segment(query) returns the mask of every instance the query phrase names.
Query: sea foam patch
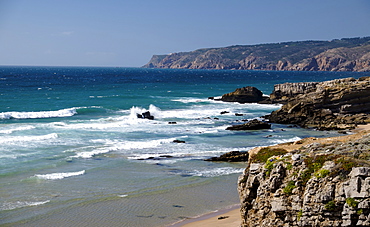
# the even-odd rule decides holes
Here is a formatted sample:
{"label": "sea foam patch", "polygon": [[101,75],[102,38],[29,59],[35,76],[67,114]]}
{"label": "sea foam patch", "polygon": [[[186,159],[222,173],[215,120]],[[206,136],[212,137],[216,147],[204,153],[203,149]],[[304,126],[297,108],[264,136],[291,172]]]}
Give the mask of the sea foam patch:
{"label": "sea foam patch", "polygon": [[48,118],[65,117],[69,117],[74,115],[77,114],[76,108],[70,108],[66,109],[63,109],[55,111],[48,111],[28,112],[18,112],[12,111],[14,112],[1,112],[0,115],[0,119],[29,119]]}
{"label": "sea foam patch", "polygon": [[242,173],[244,169],[242,168],[223,167],[219,167],[219,168],[210,169],[206,169],[190,171],[186,172],[187,175],[203,177],[214,177],[227,175],[239,173]]}
{"label": "sea foam patch", "polygon": [[1,210],[12,210],[24,207],[35,206],[37,206],[45,204],[50,202],[50,200],[45,200],[47,201],[30,202],[32,201],[25,201],[7,202],[3,203],[0,207],[1,207]]}
{"label": "sea foam patch", "polygon": [[71,172],[54,173],[48,174],[36,174],[33,176],[40,179],[49,180],[57,180],[66,178],[70,177],[77,176],[85,174],[85,170],[81,170],[83,171]]}

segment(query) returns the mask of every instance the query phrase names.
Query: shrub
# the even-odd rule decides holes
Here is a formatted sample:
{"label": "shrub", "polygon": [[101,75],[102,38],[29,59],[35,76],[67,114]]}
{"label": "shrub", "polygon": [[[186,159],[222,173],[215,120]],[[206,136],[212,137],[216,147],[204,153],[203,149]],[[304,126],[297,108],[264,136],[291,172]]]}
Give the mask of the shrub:
{"label": "shrub", "polygon": [[273,156],[277,156],[282,155],[288,153],[285,149],[278,148],[274,149],[266,147],[267,148],[262,148],[259,152],[251,157],[251,161],[254,162],[265,163],[269,158]]}
{"label": "shrub", "polygon": [[356,208],[358,204],[358,202],[353,198],[347,198],[346,201],[347,205],[353,208]]}
{"label": "shrub", "polygon": [[328,174],[329,176],[330,171],[326,169],[322,169],[320,170],[315,173],[315,176],[318,178],[323,178],[327,176]]}
{"label": "shrub", "polygon": [[266,176],[269,176],[273,168],[274,161],[272,160],[267,160],[265,165],[264,168],[267,169],[266,174]]}
{"label": "shrub", "polygon": [[288,195],[291,195],[292,194],[292,190],[296,187],[295,184],[295,182],[293,181],[289,181],[285,188],[283,190],[284,193]]}
{"label": "shrub", "polygon": [[336,205],[334,201],[330,201],[326,204],[325,205],[325,209],[331,211],[335,210],[336,209]]}

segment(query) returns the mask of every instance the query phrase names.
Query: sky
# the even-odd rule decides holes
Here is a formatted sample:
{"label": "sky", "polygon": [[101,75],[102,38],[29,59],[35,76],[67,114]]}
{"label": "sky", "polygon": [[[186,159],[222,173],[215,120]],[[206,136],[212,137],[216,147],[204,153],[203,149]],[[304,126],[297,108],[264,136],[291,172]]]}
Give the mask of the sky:
{"label": "sky", "polygon": [[55,66],[97,66],[120,67],[140,67],[147,63],[153,54],[166,54],[190,51],[203,48],[220,47],[235,45],[248,45],[291,41],[322,40],[370,36],[370,0],[129,0],[0,0],[0,65]]}

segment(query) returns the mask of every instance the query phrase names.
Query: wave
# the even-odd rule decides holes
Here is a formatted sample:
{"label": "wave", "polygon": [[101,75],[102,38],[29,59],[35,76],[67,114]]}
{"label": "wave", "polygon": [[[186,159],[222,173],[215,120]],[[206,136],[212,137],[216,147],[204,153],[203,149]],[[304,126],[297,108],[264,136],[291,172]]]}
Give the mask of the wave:
{"label": "wave", "polygon": [[48,118],[67,117],[69,117],[77,114],[77,109],[75,108],[67,108],[69,109],[64,109],[53,111],[49,111],[29,112],[18,112],[12,111],[14,112],[1,112],[0,115],[0,119],[31,119]]}
{"label": "wave", "polygon": [[30,130],[36,128],[33,126],[19,126],[21,127],[17,127],[8,129],[4,129],[0,130],[0,133],[3,134],[10,134],[16,131],[23,131]]}
{"label": "wave", "polygon": [[37,174],[33,176],[40,179],[49,180],[56,180],[70,177],[75,176],[81,175],[85,174],[85,170],[81,170],[83,171],[73,172],[58,173],[46,174]]}
{"label": "wave", "polygon": [[241,173],[244,171],[244,168],[239,168],[225,167],[222,167],[218,168],[210,169],[198,170],[190,171],[185,174],[188,175],[202,177],[212,177],[223,176],[232,174]]}
{"label": "wave", "polygon": [[[67,152],[76,152],[76,155],[72,156],[72,158],[91,158],[94,156],[101,154],[108,153],[112,151],[127,150],[133,150],[144,149],[155,148],[160,146],[164,144],[172,143],[176,138],[170,138],[166,139],[162,139],[146,141],[127,141],[123,142],[114,140],[96,141],[96,140],[90,142],[103,142],[106,144],[101,147],[98,147],[90,146],[83,148],[79,148],[79,151],[70,150],[64,151]],[[82,150],[87,150],[85,151],[80,151]]]}
{"label": "wave", "polygon": [[38,136],[20,136],[6,137],[2,137],[0,140],[1,143],[5,143],[22,142],[26,142],[39,141],[53,139],[58,138],[58,134],[56,133],[50,133],[50,134]]}
{"label": "wave", "polygon": [[292,138],[286,139],[274,139],[270,141],[274,144],[279,144],[284,143],[293,142],[303,139],[297,136]]}
{"label": "wave", "polygon": [[37,206],[45,204],[50,202],[50,200],[45,200],[47,201],[35,202],[24,201],[8,202],[4,203],[1,207],[1,210],[12,210],[24,207],[35,206]]}

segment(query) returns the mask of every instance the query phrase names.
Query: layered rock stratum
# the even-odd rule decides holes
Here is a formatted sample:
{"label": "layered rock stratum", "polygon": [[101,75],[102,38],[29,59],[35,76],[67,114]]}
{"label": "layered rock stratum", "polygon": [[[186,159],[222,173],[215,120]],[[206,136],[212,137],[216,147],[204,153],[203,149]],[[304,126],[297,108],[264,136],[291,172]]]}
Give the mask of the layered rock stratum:
{"label": "layered rock stratum", "polygon": [[154,55],[148,63],[143,67],[152,68],[197,69],[224,69],[247,70],[275,70],[298,71],[370,71],[370,37],[352,38],[337,39],[329,41],[308,41],[288,42],[253,45],[237,45],[228,47],[199,49],[191,52],[182,52],[165,55]]}
{"label": "layered rock stratum", "polygon": [[274,90],[270,97],[271,102],[280,103],[285,103],[281,109],[273,112],[267,117],[271,122],[278,123],[296,124],[307,128],[311,127],[323,130],[327,130],[350,129],[354,128],[359,124],[365,124],[370,123],[370,77],[363,77],[358,79],[350,78],[321,82],[293,83],[288,83],[275,85]]}
{"label": "layered rock stratum", "polygon": [[278,145],[274,147],[256,148],[250,151],[248,166],[238,180],[238,187],[241,203],[242,227],[248,227],[275,226],[273,227],[288,226],[370,226],[370,131],[364,131],[359,134],[334,138],[307,138],[293,143]]}

